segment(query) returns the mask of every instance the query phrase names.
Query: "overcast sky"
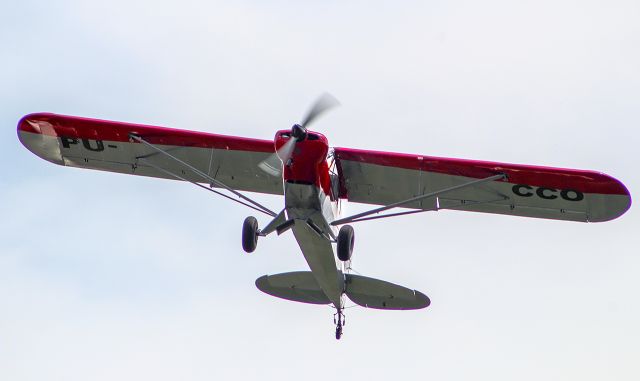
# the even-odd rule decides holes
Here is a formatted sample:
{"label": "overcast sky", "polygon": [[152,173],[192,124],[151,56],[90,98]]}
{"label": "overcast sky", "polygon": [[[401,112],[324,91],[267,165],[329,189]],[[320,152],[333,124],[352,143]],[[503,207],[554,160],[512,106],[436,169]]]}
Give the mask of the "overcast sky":
{"label": "overcast sky", "polygon": [[[584,224],[448,211],[357,224],[353,267],[361,273],[417,289],[429,295],[433,304],[425,310],[400,312],[349,308],[343,340],[335,341],[331,308],[283,301],[259,292],[253,283],[260,275],[307,269],[291,233],[260,240],[256,253],[245,255],[240,246],[241,221],[252,211],[182,183],[55,166],[29,153],[16,138],[16,123],[23,114],[43,111],[271,139],[276,131],[297,122],[317,95],[328,90],[343,103],[313,126],[337,146],[598,170],[622,180],[634,196],[640,187],[638,150],[640,138],[640,4],[636,1],[276,1],[7,1],[0,6],[0,152],[4,166],[0,194],[0,380],[210,380],[225,377],[322,380],[334,378],[465,380],[638,380],[640,376],[640,263],[637,206],[612,223]],[[283,205],[279,197],[256,196],[276,210]]]}

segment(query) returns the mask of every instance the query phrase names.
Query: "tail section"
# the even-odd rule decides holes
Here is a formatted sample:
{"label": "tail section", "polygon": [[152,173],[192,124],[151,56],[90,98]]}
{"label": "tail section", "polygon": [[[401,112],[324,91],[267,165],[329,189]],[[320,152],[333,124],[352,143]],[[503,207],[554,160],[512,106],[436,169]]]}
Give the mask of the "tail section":
{"label": "tail section", "polygon": [[[349,299],[358,305],[369,308],[388,310],[409,310],[425,308],[430,305],[430,299],[423,293],[385,281],[353,274],[345,274],[345,288],[344,292]],[[313,304],[330,304],[331,302],[319,286],[311,271],[300,271],[271,275],[266,275],[257,279],[256,284],[257,288],[270,295],[288,300]]]}
{"label": "tail section", "polygon": [[427,308],[430,304],[430,299],[424,294],[418,291],[414,290],[388,282],[372,278],[347,273],[345,281],[345,293],[351,301],[361,306],[369,308],[389,310],[407,310]]}
{"label": "tail section", "polygon": [[319,286],[311,271],[299,271],[272,275],[264,275],[256,280],[256,285],[258,289],[270,295],[292,301],[314,304],[330,304],[331,302]]}

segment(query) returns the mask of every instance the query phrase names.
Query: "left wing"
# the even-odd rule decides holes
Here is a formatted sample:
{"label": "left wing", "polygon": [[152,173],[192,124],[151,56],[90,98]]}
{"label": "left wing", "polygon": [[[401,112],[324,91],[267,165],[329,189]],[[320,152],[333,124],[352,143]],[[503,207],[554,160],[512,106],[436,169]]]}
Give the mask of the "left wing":
{"label": "left wing", "polygon": [[18,136],[23,145],[41,158],[60,165],[171,179],[176,178],[168,173],[174,173],[189,181],[207,183],[207,179],[174,160],[131,138],[130,134],[137,136],[169,153],[180,160],[233,189],[260,193],[283,194],[282,180],[266,174],[258,168],[259,164],[275,152],[274,141],[244,138],[137,124],[125,123],[46,113],[37,113],[24,116],[18,124]]}
{"label": "left wing", "polygon": [[[340,183],[340,197],[355,202],[383,205],[388,205],[453,187],[457,189],[407,204],[402,207],[421,210],[451,209],[541,218],[588,222],[595,222],[611,220],[625,213],[631,205],[631,197],[625,186],[617,180],[605,174],[591,171],[478,161],[341,148],[335,148],[334,152]],[[468,187],[464,184],[502,174],[507,178],[479,183]]]}

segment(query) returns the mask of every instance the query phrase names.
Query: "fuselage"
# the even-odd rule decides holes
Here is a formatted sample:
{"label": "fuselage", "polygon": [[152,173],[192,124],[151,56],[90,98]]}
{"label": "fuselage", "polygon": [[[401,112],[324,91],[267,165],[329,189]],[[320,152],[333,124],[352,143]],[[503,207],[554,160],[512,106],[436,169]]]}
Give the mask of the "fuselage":
{"label": "fuselage", "polygon": [[[295,224],[292,229],[295,237],[306,260],[318,283],[324,292],[337,308],[341,308],[343,303],[341,298],[344,288],[344,279],[333,250],[331,237],[336,237],[337,229],[329,224],[338,217],[337,201],[338,197],[332,193],[333,189],[327,159],[329,148],[328,141],[324,135],[309,131],[304,140],[298,141],[292,154],[284,164],[283,176],[284,184],[285,208],[288,219],[295,219]],[[280,149],[289,139],[295,139],[291,135],[291,130],[282,130],[277,132],[274,140],[276,150]]]}

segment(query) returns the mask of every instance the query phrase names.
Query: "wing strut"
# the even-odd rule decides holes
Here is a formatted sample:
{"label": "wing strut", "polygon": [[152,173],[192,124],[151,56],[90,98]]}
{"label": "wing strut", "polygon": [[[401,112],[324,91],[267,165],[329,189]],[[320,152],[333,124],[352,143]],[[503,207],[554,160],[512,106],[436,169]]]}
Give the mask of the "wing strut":
{"label": "wing strut", "polygon": [[[241,204],[274,217],[278,215],[266,207],[235,190],[223,183],[172,155],[163,149],[159,148],[143,139],[139,136],[134,134],[129,134],[130,138],[147,146],[158,152],[183,165],[190,170],[204,179],[209,181],[210,188],[207,188],[195,182],[186,179],[176,174],[161,168],[150,163],[150,161],[144,157],[137,157],[137,159],[141,159],[151,166],[161,171],[178,179],[188,181],[196,185],[209,190]],[[249,204],[228,196],[211,188],[212,188],[214,184],[221,188],[223,188],[240,198],[248,202]]]}
{"label": "wing strut", "polygon": [[367,217],[394,208],[403,206],[424,199],[432,197],[436,197],[449,192],[460,189],[480,184],[481,183],[507,178],[506,174],[498,174],[489,177],[472,181],[451,187],[425,194],[401,201],[368,211],[333,221],[331,225],[335,226],[349,223],[362,221],[379,218],[388,217],[423,212],[424,210],[404,212],[381,216],[370,218],[372,217],[366,218]]}
{"label": "wing strut", "polygon": [[201,184],[185,178],[179,175],[169,171],[152,163],[151,161],[144,157],[140,157],[137,159],[144,161],[144,163],[155,169],[175,178],[184,181],[189,182],[201,188],[209,191],[214,193],[245,206],[268,215],[271,215],[263,210],[242,201],[229,196],[210,187],[207,187]]}

